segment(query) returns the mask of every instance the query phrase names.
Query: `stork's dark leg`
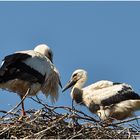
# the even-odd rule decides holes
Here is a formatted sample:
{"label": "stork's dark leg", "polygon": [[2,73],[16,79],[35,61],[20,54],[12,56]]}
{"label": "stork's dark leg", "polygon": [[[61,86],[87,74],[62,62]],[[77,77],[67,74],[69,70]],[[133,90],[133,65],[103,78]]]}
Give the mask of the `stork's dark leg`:
{"label": "stork's dark leg", "polygon": [[74,106],[74,100],[72,98],[72,109],[74,110],[75,109]]}
{"label": "stork's dark leg", "polygon": [[73,124],[71,125],[75,125],[73,126],[78,125],[80,124],[78,124],[78,120],[79,119],[75,118],[75,113],[76,113],[74,105],[74,100],[72,98],[72,109],[73,119],[72,117]]}

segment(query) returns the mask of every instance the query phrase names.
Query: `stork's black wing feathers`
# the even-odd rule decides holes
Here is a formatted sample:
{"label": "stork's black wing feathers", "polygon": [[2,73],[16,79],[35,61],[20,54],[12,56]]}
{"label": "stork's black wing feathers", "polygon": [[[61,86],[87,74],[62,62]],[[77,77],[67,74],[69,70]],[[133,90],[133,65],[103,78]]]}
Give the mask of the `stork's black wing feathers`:
{"label": "stork's black wing feathers", "polygon": [[132,100],[140,99],[140,96],[131,89],[131,87],[125,86],[123,86],[122,90],[118,91],[118,94],[115,95],[101,101],[101,104],[104,106],[108,106],[114,104],[116,104],[122,101],[129,100],[134,99]]}
{"label": "stork's black wing feathers", "polygon": [[114,81],[113,85],[118,85],[123,83],[115,82]]}
{"label": "stork's black wing feathers", "polygon": [[23,53],[16,53],[9,55],[4,58],[3,61],[4,62],[0,69],[0,76],[2,76],[9,67],[10,66],[15,65],[15,63],[20,62],[26,60],[26,59],[32,57],[30,55]]}
{"label": "stork's black wing feathers", "polygon": [[4,62],[0,69],[0,83],[10,81],[8,80],[19,79],[31,82],[36,82],[43,83],[44,81],[45,76],[44,76],[40,73],[34,69],[22,62],[28,58],[32,57],[31,55],[23,53],[14,53],[16,54],[9,55],[4,58]]}
{"label": "stork's black wing feathers", "polygon": [[26,59],[31,57],[31,55],[24,53],[16,53],[9,55],[4,58],[3,61],[4,61],[6,66],[10,65],[16,62],[20,62],[26,60]]}

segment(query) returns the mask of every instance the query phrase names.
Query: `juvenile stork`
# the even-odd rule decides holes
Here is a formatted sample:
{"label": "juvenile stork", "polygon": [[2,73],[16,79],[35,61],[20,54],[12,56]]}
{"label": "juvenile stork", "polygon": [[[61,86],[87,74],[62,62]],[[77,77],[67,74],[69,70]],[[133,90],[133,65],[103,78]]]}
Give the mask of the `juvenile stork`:
{"label": "juvenile stork", "polygon": [[136,93],[133,90],[130,85],[123,83],[116,83],[109,81],[107,81],[103,80],[90,85],[84,88],[82,88],[87,79],[87,73],[85,70],[79,69],[75,71],[74,71],[69,82],[67,84],[63,90],[64,91],[71,87],[72,87],[71,94],[73,100],[77,103],[85,106],[93,113],[97,114],[101,119],[102,120],[107,120],[110,122],[112,122],[114,120],[120,120],[124,119],[133,115],[133,112],[139,109],[140,109],[140,96]]}
{"label": "juvenile stork", "polygon": [[[61,86],[60,80],[59,77],[59,73],[53,63],[52,64],[53,56],[51,49],[47,46],[48,45],[42,44],[35,47],[34,50],[29,50],[16,52],[13,54],[6,56],[3,60],[0,70],[0,88],[13,92],[17,93],[20,97],[22,99],[25,95],[28,90],[29,90],[28,96],[32,96],[36,95],[39,91],[42,91],[46,96],[50,95],[52,102],[54,102],[58,99],[58,95],[59,85]],[[24,110],[24,104],[22,101],[22,115],[26,114]]]}

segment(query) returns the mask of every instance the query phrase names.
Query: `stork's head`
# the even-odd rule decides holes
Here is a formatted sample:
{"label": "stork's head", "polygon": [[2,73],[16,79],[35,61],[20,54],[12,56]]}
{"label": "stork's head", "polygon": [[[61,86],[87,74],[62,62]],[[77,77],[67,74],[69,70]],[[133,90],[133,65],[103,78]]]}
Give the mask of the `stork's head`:
{"label": "stork's head", "polygon": [[82,69],[77,69],[79,70],[75,70],[72,75],[69,81],[66,85],[63,90],[63,92],[69,88],[74,86],[74,85],[78,84],[78,86],[82,87],[85,82],[87,78],[87,72],[86,71]]}
{"label": "stork's head", "polygon": [[51,49],[45,44],[41,44],[37,46],[34,48],[34,51],[38,52],[44,55],[52,62],[53,62],[53,54]]}

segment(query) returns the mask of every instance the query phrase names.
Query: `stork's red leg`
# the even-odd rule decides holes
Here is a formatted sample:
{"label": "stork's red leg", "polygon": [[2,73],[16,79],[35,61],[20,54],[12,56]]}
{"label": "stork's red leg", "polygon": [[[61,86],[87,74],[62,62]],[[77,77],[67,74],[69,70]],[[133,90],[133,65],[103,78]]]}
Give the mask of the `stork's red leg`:
{"label": "stork's red leg", "polygon": [[[22,112],[22,116],[25,116],[26,115],[24,107],[24,101],[22,101]],[[22,96],[21,99],[22,100]]]}
{"label": "stork's red leg", "polygon": [[29,88],[24,96],[21,95],[20,98],[21,98],[21,102],[20,102],[22,105],[22,116],[25,116],[26,114],[24,108],[24,101],[27,95],[29,95],[31,88]]}

